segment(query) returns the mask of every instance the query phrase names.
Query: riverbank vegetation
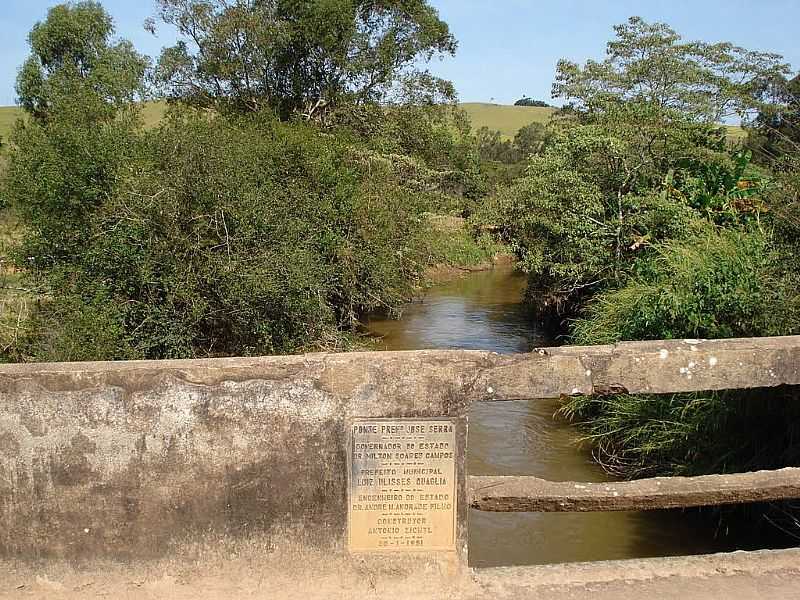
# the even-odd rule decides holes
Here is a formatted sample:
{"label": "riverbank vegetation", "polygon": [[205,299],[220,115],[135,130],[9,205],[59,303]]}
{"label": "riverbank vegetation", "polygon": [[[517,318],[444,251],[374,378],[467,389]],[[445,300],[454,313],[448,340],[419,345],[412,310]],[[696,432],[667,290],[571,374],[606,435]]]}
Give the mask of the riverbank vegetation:
{"label": "riverbank vegetation", "polygon": [[[617,28],[605,59],[580,65],[561,61],[553,90],[566,104],[549,127],[553,136],[526,161],[523,176],[500,188],[481,208],[484,221],[499,224],[529,277],[528,297],[532,312],[576,344],[607,344],[622,340],[743,337],[800,334],[798,171],[796,80],[778,55],[750,51],[724,43],[686,42],[670,27],[634,18]],[[595,456],[607,469],[623,477],[717,473],[800,465],[798,391],[790,389],[655,397],[625,395],[567,400],[562,412],[584,429]],[[796,514],[785,505],[756,511],[756,516],[739,522],[758,526],[770,521],[787,530],[800,531]],[[748,120],[750,135],[746,141],[731,140],[721,123],[732,116]]]}
{"label": "riverbank vegetation", "polygon": [[[460,215],[486,191],[477,150],[463,117],[453,104],[453,86],[418,68],[423,58],[455,50],[455,39],[427,2],[326,3],[324,20],[316,3],[273,6],[238,3],[158,1],[159,17],[194,42],[169,47],[154,64],[125,41],[114,40],[112,20],[98,3],[88,1],[57,6],[30,32],[31,55],[19,73],[18,94],[27,114],[13,132],[1,195],[22,226],[10,253],[21,288],[32,294],[24,312],[7,311],[4,350],[6,360],[70,360],[156,358],[288,353],[312,349],[340,349],[352,346],[360,316],[372,310],[395,307],[408,298],[428,266],[460,260],[482,262],[495,248],[462,231],[444,244],[431,215]],[[144,101],[156,94],[169,100],[162,119],[146,122]],[[248,45],[229,44],[247,37]]]}

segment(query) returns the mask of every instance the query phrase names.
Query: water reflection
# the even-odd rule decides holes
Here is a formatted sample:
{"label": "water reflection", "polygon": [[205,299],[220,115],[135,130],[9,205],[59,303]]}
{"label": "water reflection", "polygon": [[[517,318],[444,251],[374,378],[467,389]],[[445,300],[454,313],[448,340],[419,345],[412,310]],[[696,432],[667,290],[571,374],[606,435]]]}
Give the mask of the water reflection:
{"label": "water reflection", "polygon": [[508,269],[496,270],[471,274],[461,279],[433,288],[421,299],[407,305],[403,310],[401,320],[391,320],[375,317],[367,321],[370,332],[381,339],[379,346],[387,350],[440,349],[480,349],[504,353],[525,352],[546,341],[532,326],[520,301],[525,287],[525,277]]}
{"label": "water reflection", "polygon": [[[705,531],[700,534],[694,529],[692,520],[679,513],[531,513],[509,514],[470,511],[470,562],[476,566],[489,566],[601,560],[708,553],[727,549],[710,538]],[[553,418],[558,402],[550,400],[476,405],[470,414],[468,472],[475,475],[533,475],[547,480],[599,482],[611,480],[607,474],[594,463],[588,453],[577,447],[577,434],[573,426]]]}
{"label": "water reflection", "polygon": [[[691,520],[677,513],[619,513],[555,514],[525,513],[507,514],[470,511],[470,564],[480,567],[706,553],[726,549],[693,528]],[[525,278],[504,269],[473,274],[454,282],[434,288],[420,301],[407,305],[400,320],[371,319],[368,325],[371,332],[381,338],[380,347],[387,350],[432,349],[480,349],[506,353],[527,351],[548,342],[527,319],[521,300],[525,284]],[[532,475],[550,480],[599,482],[608,480],[607,476],[577,444],[577,432],[571,425],[552,418],[558,404],[550,399],[476,405],[471,412],[468,445],[468,472],[474,475]]]}

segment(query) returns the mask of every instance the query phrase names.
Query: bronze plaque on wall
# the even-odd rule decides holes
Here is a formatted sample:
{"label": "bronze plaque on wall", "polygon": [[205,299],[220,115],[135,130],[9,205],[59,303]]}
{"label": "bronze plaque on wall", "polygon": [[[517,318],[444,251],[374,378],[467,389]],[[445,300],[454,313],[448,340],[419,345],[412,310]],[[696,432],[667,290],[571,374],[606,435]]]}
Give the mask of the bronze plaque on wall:
{"label": "bronze plaque on wall", "polygon": [[415,419],[371,419],[354,421],[351,425],[349,454],[348,517],[348,533],[349,549],[354,552],[373,551],[455,551],[456,541],[456,424],[450,419],[419,420]]}

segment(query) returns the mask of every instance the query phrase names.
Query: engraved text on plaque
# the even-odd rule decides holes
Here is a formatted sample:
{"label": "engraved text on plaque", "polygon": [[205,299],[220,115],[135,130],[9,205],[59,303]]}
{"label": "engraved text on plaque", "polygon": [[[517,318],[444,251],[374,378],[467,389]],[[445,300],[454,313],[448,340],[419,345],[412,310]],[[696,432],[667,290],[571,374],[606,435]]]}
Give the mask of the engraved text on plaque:
{"label": "engraved text on plaque", "polygon": [[455,549],[456,495],[456,427],[453,421],[445,419],[434,420],[395,419],[391,420],[358,420],[352,423],[349,453],[350,467],[348,494],[349,547],[352,551],[399,550],[445,551]]}

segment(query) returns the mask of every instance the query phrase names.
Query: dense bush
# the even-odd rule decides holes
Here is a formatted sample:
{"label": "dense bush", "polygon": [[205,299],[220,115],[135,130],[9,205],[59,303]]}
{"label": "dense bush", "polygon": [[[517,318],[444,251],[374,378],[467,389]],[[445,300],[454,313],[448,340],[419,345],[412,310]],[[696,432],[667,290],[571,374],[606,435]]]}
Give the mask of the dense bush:
{"label": "dense bush", "polygon": [[504,139],[499,131],[491,130],[485,126],[481,127],[476,133],[477,150],[482,160],[488,162],[497,162],[507,164],[517,164],[527,159],[532,155],[541,153],[553,136],[553,132],[540,122],[533,122],[521,128],[515,135],[514,140]]}
{"label": "dense bush", "polygon": [[759,231],[720,230],[708,227],[689,240],[664,242],[656,246],[651,258],[636,267],[636,274],[622,287],[601,294],[591,302],[582,316],[573,326],[575,342],[582,344],[604,344],[624,340],[691,338],[709,339],[785,335],[800,332],[800,301],[794,290],[800,279],[796,273],[787,273],[776,267],[778,262],[767,235]]}
{"label": "dense bush", "polygon": [[477,144],[479,153],[482,160],[490,162],[498,162],[507,164],[511,164],[519,162],[521,158],[519,151],[514,145],[513,141],[507,139],[503,139],[501,132],[495,130],[491,130],[486,126],[482,126],[476,133]]}
{"label": "dense bush", "polygon": [[[639,126],[603,123],[570,127],[553,137],[542,154],[530,157],[524,176],[509,186],[500,190],[484,205],[481,216],[486,222],[503,223],[506,236],[520,257],[520,264],[529,275],[529,294],[538,317],[559,319],[572,314],[576,306],[592,293],[621,284],[629,276],[635,257],[648,254],[653,243],[663,239],[692,235],[692,222],[698,215],[688,201],[680,201],[679,182],[693,181],[687,158],[668,160],[665,153],[684,139],[685,133],[678,127],[665,137],[658,147],[648,146],[640,135],[646,122],[641,120]],[[642,115],[638,108],[630,112],[638,118]],[[691,146],[683,156],[698,150]],[[662,164],[672,169],[662,174]]]}
{"label": "dense bush", "polygon": [[[775,221],[780,217],[771,217],[761,227],[725,228],[708,225],[690,239],[665,241],[655,246],[652,257],[636,264],[636,273],[624,286],[604,292],[592,300],[572,329],[575,343],[592,344],[641,339],[753,337],[800,334],[800,274],[795,253],[788,251]],[[594,448],[594,455],[606,469],[623,477],[741,472],[800,465],[800,445],[796,444],[800,430],[800,389],[785,388],[777,390],[754,390],[654,396],[615,395],[595,398],[581,397],[568,399],[561,412],[580,425]],[[729,517],[731,509],[711,511],[724,521],[726,532],[753,531],[777,522],[782,531],[797,532],[796,509],[785,502],[747,509],[747,518]]]}
{"label": "dense bush", "polygon": [[36,266],[40,284],[52,295],[43,305],[26,351],[33,357],[51,359],[209,356],[287,352],[316,347],[340,347],[361,312],[403,300],[421,267],[412,244],[423,221],[416,195],[400,185],[388,167],[363,169],[352,146],[307,125],[279,123],[269,116],[214,118],[196,112],[175,110],[158,129],[145,133],[135,130],[107,136],[71,129],[74,136],[109,158],[107,163],[98,163],[98,152],[61,155],[53,125],[28,127],[18,142],[7,187],[12,198],[31,224],[21,259]]}
{"label": "dense bush", "polygon": [[662,396],[632,395],[618,395],[607,397],[580,397],[572,399],[562,409],[563,414],[579,424],[595,450],[594,455],[607,470],[621,477],[686,476],[714,473],[731,473],[780,468],[791,465],[800,465],[800,446],[796,443],[800,430],[800,391],[788,389],[686,394]]}
{"label": "dense bush", "polygon": [[485,195],[488,183],[482,171],[479,150],[474,137],[470,133],[466,115],[457,107],[449,105],[426,106],[399,105],[391,107],[351,108],[339,111],[331,117],[330,129],[361,146],[363,161],[384,164],[410,188],[415,189],[430,212],[464,215],[475,201]]}
{"label": "dense bush", "polygon": [[[1,191],[19,216],[25,234],[16,251],[16,266],[40,298],[23,335],[17,335],[7,358],[50,360],[187,357],[278,353],[347,346],[361,314],[405,301],[433,253],[429,212],[464,214],[485,189],[476,146],[463,115],[451,105],[434,105],[438,97],[452,97],[452,85],[418,69],[420,59],[456,48],[447,26],[426,2],[328,2],[325,23],[313,3],[257,5],[159,0],[160,17],[197,43],[195,56],[183,42],[165,51],[153,75],[168,85],[173,107],[156,129],[143,129],[137,101],[144,98],[146,61],[126,41],[113,42],[113,22],[98,3],[89,1],[55,6],[30,34],[31,54],[18,79],[19,92],[30,118],[17,126]],[[257,78],[251,68],[254,58],[264,65]],[[360,51],[341,53],[353,43]],[[274,36],[276,26],[288,35]]]}
{"label": "dense bush", "polygon": [[30,260],[23,268],[47,269],[73,256],[84,248],[90,236],[87,219],[110,195],[117,176],[139,152],[137,135],[138,119],[134,110],[97,114],[82,102],[84,95],[78,95],[68,111],[63,111],[45,121],[18,122],[14,136],[14,147],[10,150],[3,185],[3,195],[11,204],[31,233],[22,252]]}
{"label": "dense bush", "polygon": [[[776,237],[759,230],[728,230],[709,227],[693,241],[663,243],[658,247],[656,256],[640,269],[638,276],[622,288],[600,294],[573,328],[576,343],[611,343],[624,339],[703,338],[800,334],[800,275],[796,264],[788,270],[776,247]],[[800,446],[796,442],[800,433],[800,390],[792,388],[651,396],[622,394],[603,397],[578,397],[567,400],[561,413],[579,424],[594,449],[594,455],[605,468],[621,477],[638,477],[740,472],[800,465]],[[725,531],[753,530],[778,521],[782,530],[797,531],[795,509],[785,503],[749,508],[748,519],[728,518],[731,508],[713,512],[725,521]]]}

